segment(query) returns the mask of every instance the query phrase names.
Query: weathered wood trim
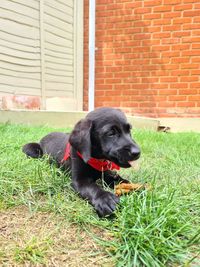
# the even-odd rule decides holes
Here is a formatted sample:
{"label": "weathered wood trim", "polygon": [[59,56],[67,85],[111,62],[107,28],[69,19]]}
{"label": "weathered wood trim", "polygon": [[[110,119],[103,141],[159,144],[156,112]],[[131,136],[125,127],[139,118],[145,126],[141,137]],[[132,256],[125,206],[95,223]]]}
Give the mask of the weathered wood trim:
{"label": "weathered wood trim", "polygon": [[74,91],[75,97],[77,101],[77,110],[83,110],[83,0],[74,0]]}

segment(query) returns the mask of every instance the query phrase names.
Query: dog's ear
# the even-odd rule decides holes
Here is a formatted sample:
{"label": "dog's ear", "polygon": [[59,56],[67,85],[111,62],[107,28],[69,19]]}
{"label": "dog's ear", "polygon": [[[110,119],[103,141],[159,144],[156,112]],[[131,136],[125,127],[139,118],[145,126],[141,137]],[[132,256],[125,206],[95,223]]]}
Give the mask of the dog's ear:
{"label": "dog's ear", "polygon": [[69,140],[70,144],[78,151],[82,154],[84,162],[86,162],[86,164],[91,157],[91,137],[92,121],[87,119],[82,119],[84,120],[81,120],[76,124],[74,129],[70,135]]}

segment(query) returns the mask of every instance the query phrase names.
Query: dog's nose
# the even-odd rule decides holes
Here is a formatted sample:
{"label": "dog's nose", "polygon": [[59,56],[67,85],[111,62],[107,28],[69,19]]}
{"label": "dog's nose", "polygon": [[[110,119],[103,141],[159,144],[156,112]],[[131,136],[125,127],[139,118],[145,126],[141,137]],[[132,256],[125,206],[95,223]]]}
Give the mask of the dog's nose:
{"label": "dog's nose", "polygon": [[130,152],[129,152],[132,157],[136,158],[136,159],[140,157],[140,152],[141,154],[139,147],[135,146],[131,146],[130,148]]}

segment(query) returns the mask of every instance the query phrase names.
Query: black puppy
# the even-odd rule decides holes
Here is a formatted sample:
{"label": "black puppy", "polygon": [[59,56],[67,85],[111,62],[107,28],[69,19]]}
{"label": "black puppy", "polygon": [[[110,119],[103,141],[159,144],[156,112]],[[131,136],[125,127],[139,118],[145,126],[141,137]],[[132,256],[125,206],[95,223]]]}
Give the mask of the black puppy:
{"label": "black puppy", "polygon": [[23,152],[28,156],[35,158],[41,157],[47,153],[61,167],[70,170],[72,178],[72,186],[79,194],[82,198],[86,199],[93,205],[99,216],[104,216],[109,215],[114,211],[120,199],[112,193],[104,190],[96,184],[96,180],[103,176],[105,181],[109,186],[113,187],[116,182],[129,182],[123,179],[112,170],[121,168],[119,167],[127,168],[131,167],[131,162],[137,160],[140,156],[140,150],[137,144],[131,139],[131,126],[128,122],[123,112],[117,109],[109,108],[99,108],[87,114],[85,119],[79,120],[71,134],[56,132],[51,133],[46,136],[38,143],[29,143],[23,146]]}

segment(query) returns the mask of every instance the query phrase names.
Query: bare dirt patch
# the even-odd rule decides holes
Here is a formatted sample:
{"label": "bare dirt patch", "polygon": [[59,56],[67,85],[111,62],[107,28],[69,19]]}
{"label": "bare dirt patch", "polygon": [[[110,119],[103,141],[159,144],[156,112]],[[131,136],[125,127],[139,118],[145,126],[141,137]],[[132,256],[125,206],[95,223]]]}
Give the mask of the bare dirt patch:
{"label": "bare dirt patch", "polygon": [[[0,212],[0,266],[60,266],[72,267],[97,266],[114,266],[112,262],[95,242],[91,235],[91,232],[84,231],[80,226],[71,225],[62,218],[56,215],[42,212],[30,213],[26,207],[20,207]],[[104,233],[97,229],[92,229],[92,234],[103,235]]]}

